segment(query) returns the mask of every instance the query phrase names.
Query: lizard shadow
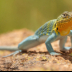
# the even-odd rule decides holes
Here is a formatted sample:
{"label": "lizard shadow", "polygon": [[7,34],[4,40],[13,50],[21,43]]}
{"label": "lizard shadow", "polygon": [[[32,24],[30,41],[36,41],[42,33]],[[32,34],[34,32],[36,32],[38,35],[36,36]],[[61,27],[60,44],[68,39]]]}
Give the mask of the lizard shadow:
{"label": "lizard shadow", "polygon": [[50,54],[48,52],[44,52],[38,51],[40,52],[32,51],[22,51],[22,53],[33,54],[31,53],[36,54]]}
{"label": "lizard shadow", "polygon": [[[69,60],[72,64],[72,56],[69,55],[69,53],[61,52],[61,54],[62,55],[57,56],[56,54],[56,57],[60,57],[60,56],[64,58],[65,60]],[[39,51],[39,52],[34,51],[30,51],[26,52],[28,51],[24,51],[21,53],[27,53],[29,55],[33,54],[31,55],[35,54],[39,54],[50,55],[49,52],[45,51],[47,52],[43,52]],[[56,51],[54,52],[60,53],[60,52]]]}
{"label": "lizard shadow", "polygon": [[[22,55],[24,53],[28,54],[29,56],[32,55],[32,56],[36,54],[43,54],[47,56],[48,55],[49,56],[50,55],[48,51],[42,52],[43,51],[36,52],[38,51],[21,51],[23,52],[18,54]],[[55,52],[60,53],[62,54],[58,56],[57,54],[55,57],[61,57],[65,59],[65,60],[69,60],[72,64],[72,56],[70,55],[68,54],[70,53],[62,52],[55,51]],[[11,50],[11,52],[12,52],[12,51]]]}
{"label": "lizard shadow", "polygon": [[62,53],[61,58],[62,56],[65,60],[69,60],[72,64],[72,56],[68,53]]}

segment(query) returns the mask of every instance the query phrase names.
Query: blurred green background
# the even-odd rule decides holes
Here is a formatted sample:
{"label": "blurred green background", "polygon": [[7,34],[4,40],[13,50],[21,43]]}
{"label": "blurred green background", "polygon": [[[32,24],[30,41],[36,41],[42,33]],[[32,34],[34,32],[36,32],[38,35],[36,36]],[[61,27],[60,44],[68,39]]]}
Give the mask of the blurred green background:
{"label": "blurred green background", "polygon": [[6,32],[11,31],[17,29],[27,28],[34,31],[42,25],[49,20],[57,18],[59,15],[65,11],[72,11],[72,0],[0,0],[0,34]]}

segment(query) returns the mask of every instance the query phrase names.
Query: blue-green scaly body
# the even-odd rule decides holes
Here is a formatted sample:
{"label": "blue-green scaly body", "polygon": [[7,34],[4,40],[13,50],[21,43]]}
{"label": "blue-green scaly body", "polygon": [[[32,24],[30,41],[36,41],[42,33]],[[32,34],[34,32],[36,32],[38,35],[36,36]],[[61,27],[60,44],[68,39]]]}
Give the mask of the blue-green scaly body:
{"label": "blue-green scaly body", "polygon": [[51,35],[52,32],[55,27],[55,22],[56,24],[57,19],[53,19],[55,20],[51,20],[47,22],[38,29],[35,33],[35,35],[40,36],[38,37],[45,35]]}

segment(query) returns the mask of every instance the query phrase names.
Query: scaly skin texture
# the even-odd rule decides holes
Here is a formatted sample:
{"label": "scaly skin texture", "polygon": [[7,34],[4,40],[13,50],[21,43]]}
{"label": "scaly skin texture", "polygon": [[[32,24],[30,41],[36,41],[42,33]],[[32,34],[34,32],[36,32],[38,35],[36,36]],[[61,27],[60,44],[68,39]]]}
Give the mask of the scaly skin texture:
{"label": "scaly skin texture", "polygon": [[[51,20],[47,22],[37,30],[33,36],[30,36],[28,37],[20,43],[19,43],[17,51],[16,51],[13,53],[7,56],[3,56],[5,57],[12,56],[10,55],[15,55],[23,50],[26,50],[33,47],[38,45],[42,43],[45,43],[46,45],[46,47],[48,51],[51,55],[62,55],[60,53],[56,53],[53,49],[51,45],[52,42],[58,40],[60,40],[59,44],[60,46],[60,50],[62,51],[66,51],[72,48],[70,47],[64,47],[64,45],[66,41],[68,35],[71,36],[72,34],[72,29],[71,31],[72,27],[72,12],[64,12],[64,13],[60,15],[57,19]],[[72,43],[72,40],[71,41]]]}

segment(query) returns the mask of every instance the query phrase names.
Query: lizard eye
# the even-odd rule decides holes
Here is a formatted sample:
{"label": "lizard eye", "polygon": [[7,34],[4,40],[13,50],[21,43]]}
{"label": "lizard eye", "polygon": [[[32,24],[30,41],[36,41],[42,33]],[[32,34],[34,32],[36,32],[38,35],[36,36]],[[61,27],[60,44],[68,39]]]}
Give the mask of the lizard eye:
{"label": "lizard eye", "polygon": [[69,16],[67,13],[65,13],[63,14],[64,18],[65,18]]}
{"label": "lizard eye", "polygon": [[63,14],[63,16],[66,16],[66,14]]}

